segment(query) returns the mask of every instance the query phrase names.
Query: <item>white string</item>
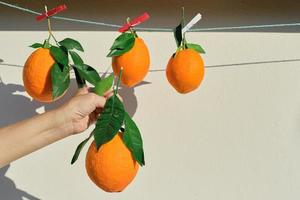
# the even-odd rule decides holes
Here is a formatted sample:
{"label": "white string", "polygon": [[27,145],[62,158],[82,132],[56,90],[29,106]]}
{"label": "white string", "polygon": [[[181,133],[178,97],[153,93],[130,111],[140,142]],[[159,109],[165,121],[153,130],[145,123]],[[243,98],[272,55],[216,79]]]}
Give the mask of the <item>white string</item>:
{"label": "white string", "polygon": [[[189,32],[193,32],[212,31],[238,30],[247,29],[266,28],[283,27],[300,26],[300,22],[296,22],[298,23],[293,23],[273,24],[254,25],[240,26],[222,27],[202,28],[194,29],[190,29]],[[69,21],[88,24],[95,25],[118,28],[122,26],[119,25],[101,22],[92,21],[88,20],[77,19],[64,17],[54,16],[51,17],[51,18],[60,20]],[[0,0],[0,4],[5,6],[19,10],[33,14],[38,15],[43,14],[38,12],[29,9],[12,4],[1,1]],[[173,32],[173,29],[169,28],[147,28],[137,27],[134,29],[144,31],[150,31],[169,32]]]}

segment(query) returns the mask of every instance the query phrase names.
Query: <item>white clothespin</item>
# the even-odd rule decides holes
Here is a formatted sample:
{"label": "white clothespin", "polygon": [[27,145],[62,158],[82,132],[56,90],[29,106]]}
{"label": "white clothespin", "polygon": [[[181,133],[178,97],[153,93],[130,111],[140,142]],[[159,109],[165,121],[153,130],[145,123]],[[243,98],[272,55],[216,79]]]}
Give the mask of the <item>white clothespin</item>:
{"label": "white clothespin", "polygon": [[185,26],[182,30],[182,34],[184,34],[186,32],[192,27],[199,21],[200,21],[202,17],[200,13],[199,13]]}

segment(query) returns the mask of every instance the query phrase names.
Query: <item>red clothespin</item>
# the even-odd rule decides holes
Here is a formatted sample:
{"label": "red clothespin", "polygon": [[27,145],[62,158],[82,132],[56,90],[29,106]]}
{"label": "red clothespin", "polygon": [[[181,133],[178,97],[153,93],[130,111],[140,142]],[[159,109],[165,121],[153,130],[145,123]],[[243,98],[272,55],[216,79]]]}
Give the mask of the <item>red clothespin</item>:
{"label": "red clothespin", "polygon": [[60,5],[50,10],[49,11],[37,16],[36,19],[38,21],[40,21],[47,18],[48,17],[50,17],[62,11],[67,9],[67,7],[64,3],[63,5]]}
{"label": "red clothespin", "polygon": [[150,17],[148,13],[146,11],[145,13],[132,20],[128,23],[124,24],[120,29],[119,27],[119,32],[123,32],[122,33],[127,31],[127,29],[128,31],[130,27],[133,27],[140,24],[141,23],[149,19]]}

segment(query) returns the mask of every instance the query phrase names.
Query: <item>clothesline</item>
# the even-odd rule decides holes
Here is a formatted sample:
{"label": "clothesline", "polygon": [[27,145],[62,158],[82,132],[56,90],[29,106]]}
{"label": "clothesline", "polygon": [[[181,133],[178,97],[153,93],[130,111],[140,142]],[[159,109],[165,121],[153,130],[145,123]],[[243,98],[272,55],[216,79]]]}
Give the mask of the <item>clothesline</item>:
{"label": "clothesline", "polygon": [[[300,22],[295,22],[297,23],[288,23],[272,24],[252,25],[237,26],[221,27],[201,28],[194,29],[190,29],[189,32],[194,32],[213,31],[219,31],[238,30],[251,29],[255,29],[260,28],[258,29],[266,28],[285,27],[300,26]],[[57,16],[52,16],[51,19],[61,20],[80,23],[95,25],[99,26],[110,27],[119,28],[122,26],[120,25],[102,22],[79,19],[65,17]],[[0,1],[0,5],[6,6],[12,8],[19,10],[36,15],[40,15],[41,13],[33,10],[16,5]],[[153,32],[157,31],[160,32],[173,32],[173,29],[169,28],[148,28],[136,27],[135,29],[137,30]]]}

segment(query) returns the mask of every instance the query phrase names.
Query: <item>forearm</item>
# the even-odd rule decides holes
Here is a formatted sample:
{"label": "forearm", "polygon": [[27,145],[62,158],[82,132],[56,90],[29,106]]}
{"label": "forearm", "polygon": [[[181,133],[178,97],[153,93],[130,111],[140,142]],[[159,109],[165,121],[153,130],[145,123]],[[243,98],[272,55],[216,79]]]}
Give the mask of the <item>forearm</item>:
{"label": "forearm", "polygon": [[5,165],[23,156],[35,151],[56,141],[66,137],[72,134],[72,123],[65,120],[63,114],[61,110],[54,110],[43,114],[39,115],[27,120],[22,121],[16,124],[0,129],[0,168]]}

